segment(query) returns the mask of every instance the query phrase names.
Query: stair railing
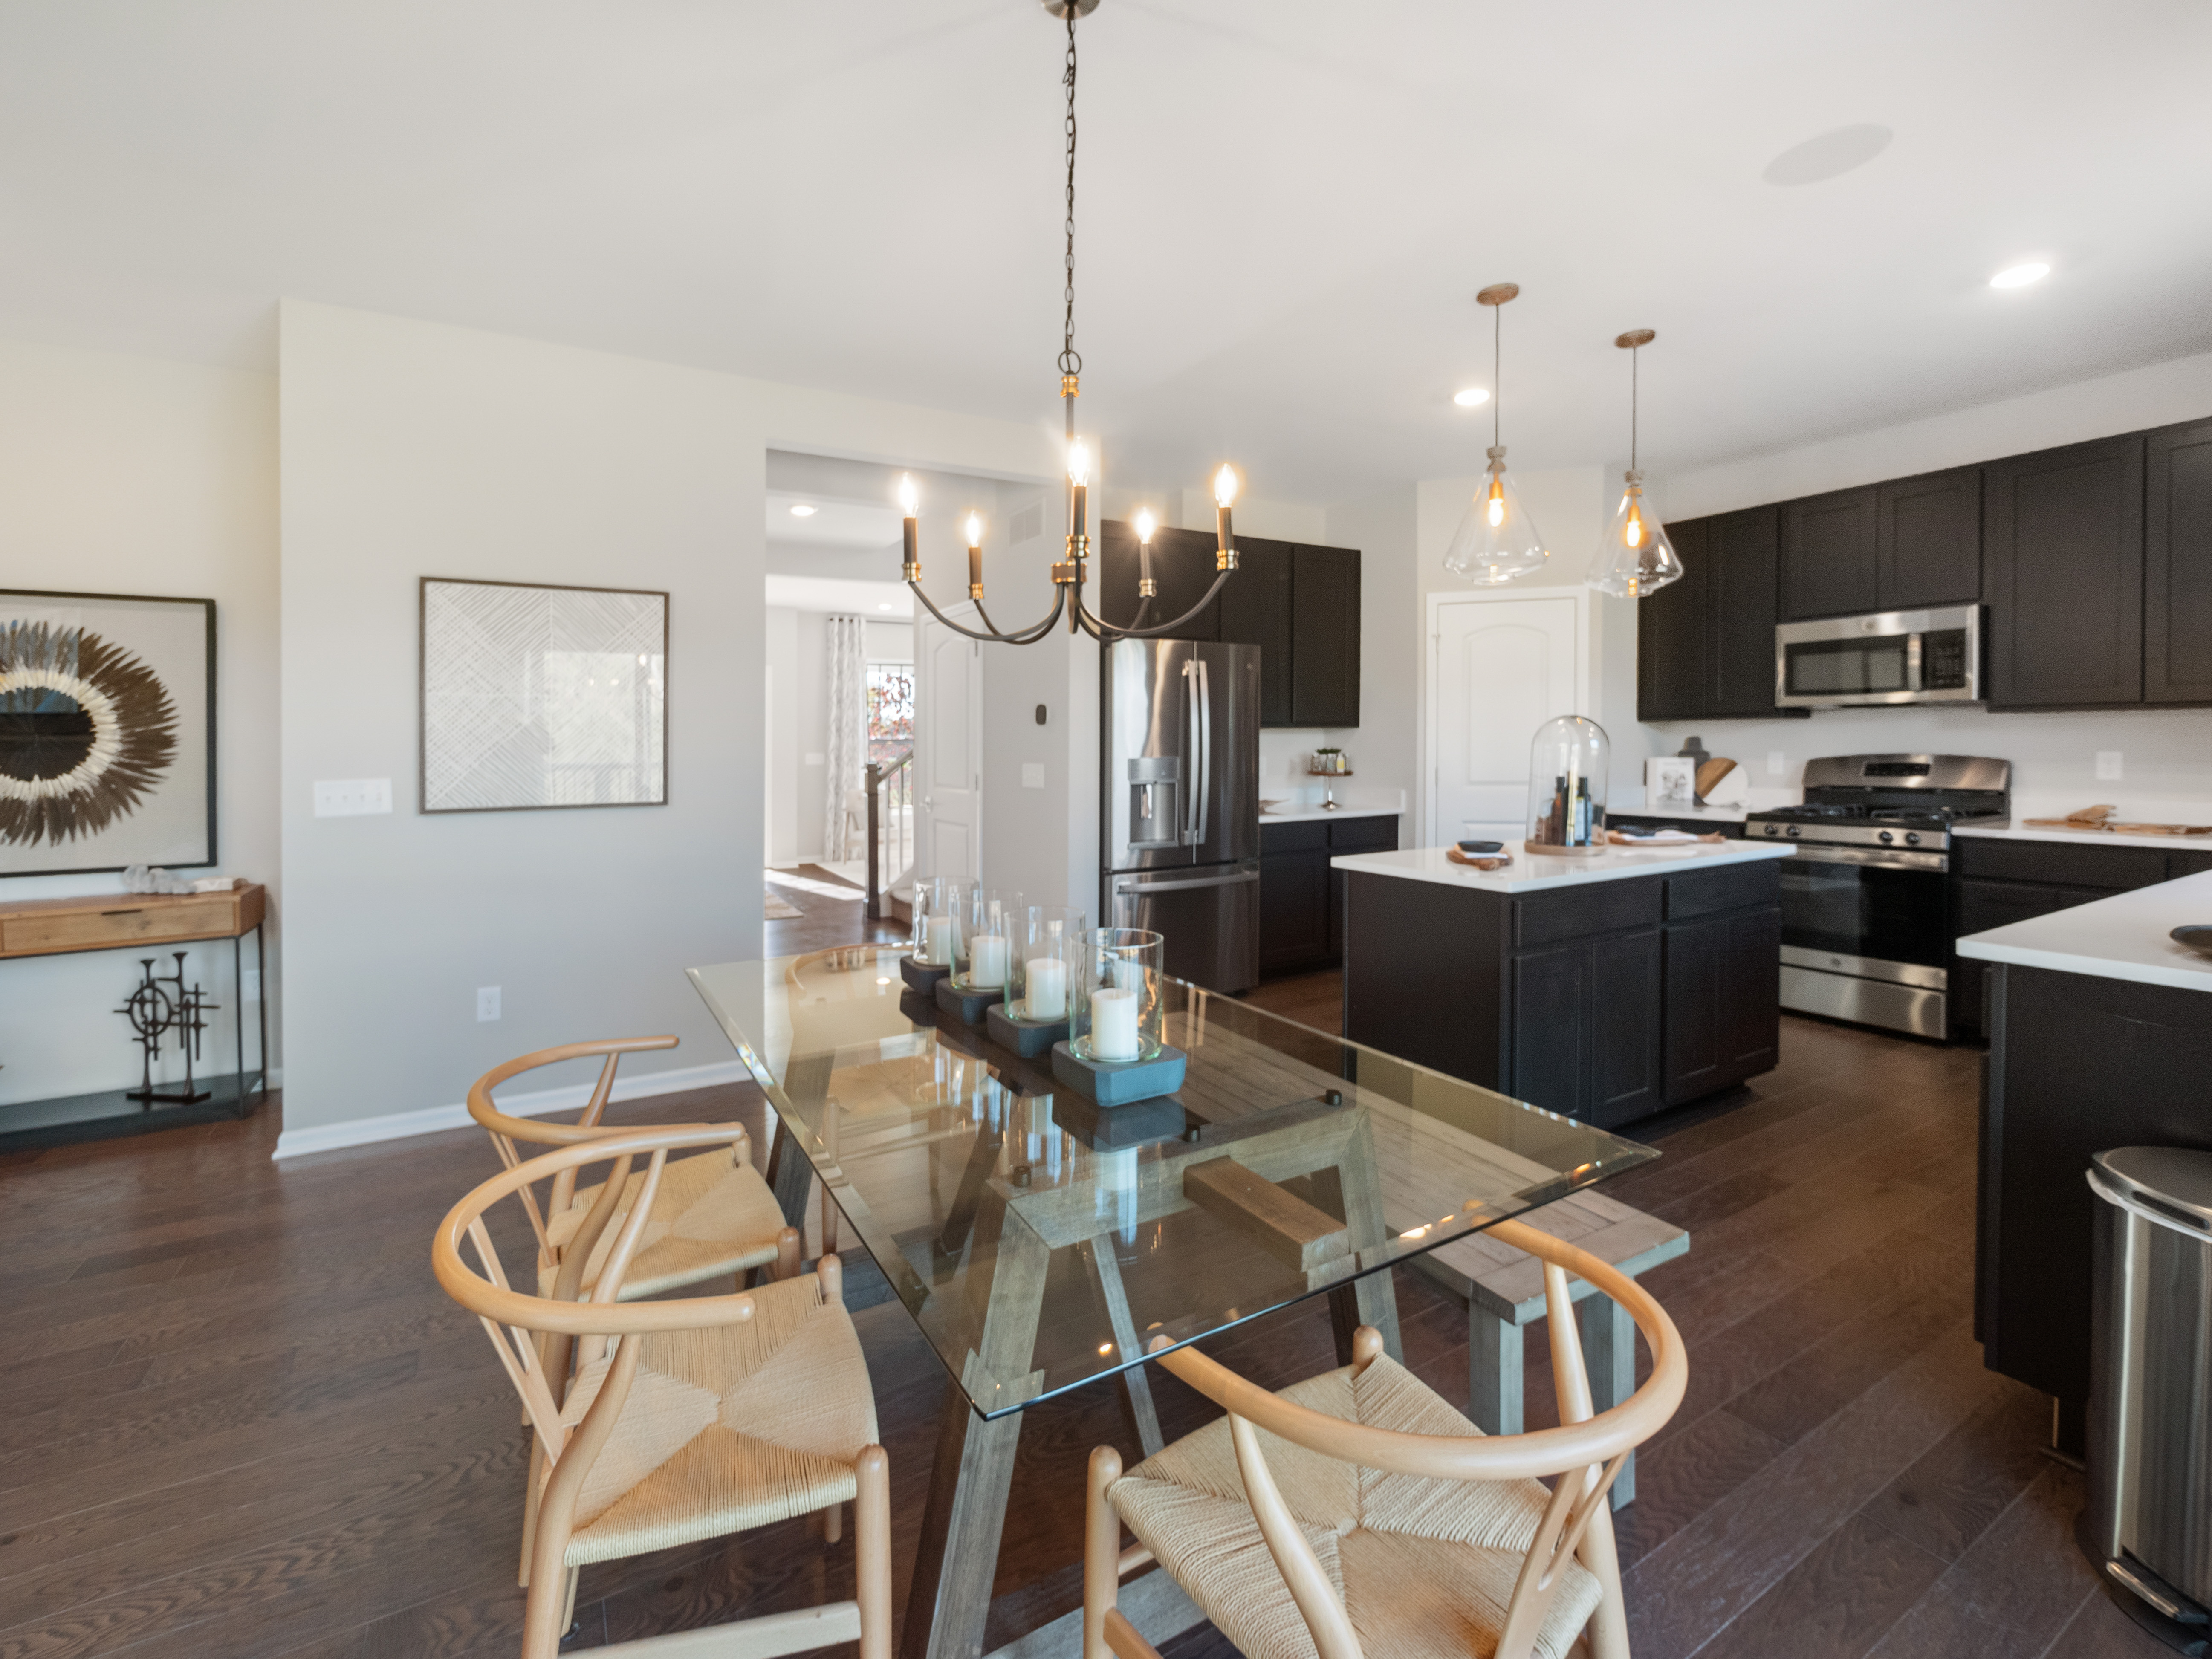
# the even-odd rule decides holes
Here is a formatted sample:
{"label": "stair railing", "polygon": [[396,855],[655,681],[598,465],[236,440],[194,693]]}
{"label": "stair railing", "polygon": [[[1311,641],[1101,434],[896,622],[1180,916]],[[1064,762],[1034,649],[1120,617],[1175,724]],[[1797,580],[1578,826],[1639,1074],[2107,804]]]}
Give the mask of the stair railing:
{"label": "stair railing", "polygon": [[866,915],[870,921],[882,920],[882,897],[885,888],[906,874],[913,863],[913,751],[910,748],[888,764],[867,763],[865,785],[867,819]]}

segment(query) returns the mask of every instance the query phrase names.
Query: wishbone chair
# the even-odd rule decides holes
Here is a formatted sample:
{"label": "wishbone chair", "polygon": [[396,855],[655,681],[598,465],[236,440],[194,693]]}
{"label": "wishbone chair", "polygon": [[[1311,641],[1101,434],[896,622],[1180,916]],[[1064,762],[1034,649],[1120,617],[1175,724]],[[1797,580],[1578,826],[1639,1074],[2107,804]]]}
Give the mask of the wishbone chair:
{"label": "wishbone chair", "polygon": [[[1627,1630],[1607,1492],[1629,1454],[1664,1425],[1681,1402],[1688,1373],[1680,1335],[1660,1305],[1632,1279],[1587,1253],[1518,1221],[1501,1222],[1488,1231],[1543,1261],[1560,1427],[1490,1437],[1382,1352],[1377,1331],[1358,1329],[1352,1365],[1271,1394],[1189,1347],[1158,1354],[1160,1363],[1230,1413],[1124,1474],[1114,1448],[1098,1447],[1091,1457],[1085,1577],[1084,1659],[1157,1659],[1156,1652],[1115,1607],[1120,1577],[1155,1559],[1249,1659],[1564,1659],[1583,1638],[1595,1659],[1628,1659]],[[1571,1299],[1571,1271],[1626,1308],[1651,1348],[1651,1375],[1626,1401],[1595,1415]],[[1125,1521],[1139,1541],[1126,1553],[1119,1544]]]}

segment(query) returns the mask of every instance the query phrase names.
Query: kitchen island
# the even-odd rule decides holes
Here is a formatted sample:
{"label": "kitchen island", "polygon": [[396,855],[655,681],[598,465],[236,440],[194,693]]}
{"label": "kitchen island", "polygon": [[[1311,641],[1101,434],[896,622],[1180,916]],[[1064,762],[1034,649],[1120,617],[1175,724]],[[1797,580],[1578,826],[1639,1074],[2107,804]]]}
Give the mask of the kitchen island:
{"label": "kitchen island", "polygon": [[1983,1082],[1976,1262],[1976,1329],[1988,1366],[2057,1397],[2056,1439],[2062,1449],[2080,1452],[2090,1373],[2093,1203],[2084,1175],[2095,1152],[2138,1144],[2212,1151],[2212,1115],[2204,1080],[2212,1074],[2212,961],[2167,938],[2176,925],[2212,922],[2212,872],[2159,883],[1959,939],[1959,955],[1984,963],[1989,1050]]}
{"label": "kitchen island", "polygon": [[1568,857],[1516,852],[1509,867],[1487,872],[1451,863],[1442,848],[1350,855],[1332,860],[1345,879],[1344,1035],[1568,1116],[1611,1127],[1727,1087],[1772,1067],[1778,1060],[1780,935],[1778,860],[1792,855],[1790,847],[1735,841]]}

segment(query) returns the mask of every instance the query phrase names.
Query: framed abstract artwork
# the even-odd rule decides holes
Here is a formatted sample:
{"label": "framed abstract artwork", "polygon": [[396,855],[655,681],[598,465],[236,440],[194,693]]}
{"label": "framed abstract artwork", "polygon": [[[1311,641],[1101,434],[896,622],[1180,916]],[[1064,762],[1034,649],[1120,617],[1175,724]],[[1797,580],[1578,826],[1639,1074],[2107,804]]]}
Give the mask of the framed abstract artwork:
{"label": "framed abstract artwork", "polygon": [[214,600],[0,589],[0,876],[95,872],[142,864],[174,867],[212,865],[216,856],[215,684],[216,609]]}
{"label": "framed abstract artwork", "polygon": [[421,811],[433,813],[666,804],[668,603],[666,592],[424,577],[421,583]]}

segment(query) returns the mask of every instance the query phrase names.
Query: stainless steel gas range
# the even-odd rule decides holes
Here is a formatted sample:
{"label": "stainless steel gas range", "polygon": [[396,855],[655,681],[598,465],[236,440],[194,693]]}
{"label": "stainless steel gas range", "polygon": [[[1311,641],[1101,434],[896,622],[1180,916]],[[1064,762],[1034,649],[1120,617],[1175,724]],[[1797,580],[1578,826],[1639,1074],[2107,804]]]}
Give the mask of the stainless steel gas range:
{"label": "stainless steel gas range", "polygon": [[1892,754],[1820,758],[1806,765],[1803,805],[1749,813],[1746,836],[1793,842],[1798,854],[1781,865],[1783,937],[1780,1000],[1784,1007],[1940,1039],[1948,1033],[1948,966],[1951,951],[1947,884],[1953,830],[1960,825],[2004,820],[2009,815],[2009,763],[1984,757]]}

